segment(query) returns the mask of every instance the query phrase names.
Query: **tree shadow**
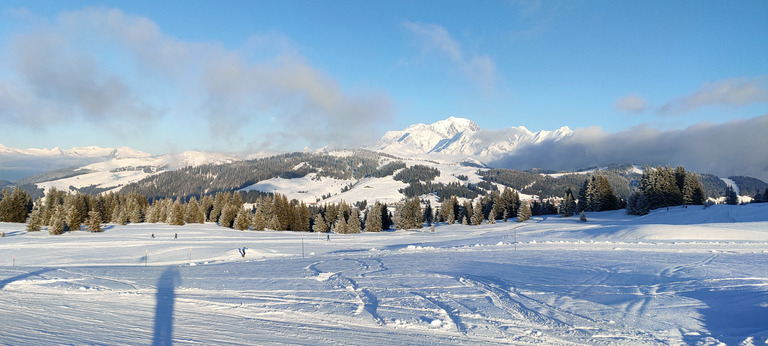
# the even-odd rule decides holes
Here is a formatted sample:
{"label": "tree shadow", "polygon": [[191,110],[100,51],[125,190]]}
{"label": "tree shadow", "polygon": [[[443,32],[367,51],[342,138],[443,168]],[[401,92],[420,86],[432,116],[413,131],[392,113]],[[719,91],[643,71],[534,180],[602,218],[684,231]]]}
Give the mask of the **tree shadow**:
{"label": "tree shadow", "polygon": [[6,279],[0,281],[0,289],[2,289],[7,285],[15,281],[26,279],[26,278],[39,275],[43,273],[55,270],[54,268],[44,268],[39,270],[22,274]]}
{"label": "tree shadow", "polygon": [[156,304],[154,327],[153,345],[172,345],[173,319],[175,296],[175,287],[182,282],[178,270],[174,267],[170,267],[163,272],[157,283]]}
{"label": "tree shadow", "polygon": [[[702,316],[701,321],[712,336],[727,344],[737,344],[751,336],[758,340],[764,335],[768,334],[768,307],[765,307],[766,291],[751,287],[734,287],[723,289],[710,289],[706,288],[694,291],[682,293],[682,295],[699,300],[708,306],[699,310]],[[686,342],[692,344],[698,342],[701,336],[687,336]]]}

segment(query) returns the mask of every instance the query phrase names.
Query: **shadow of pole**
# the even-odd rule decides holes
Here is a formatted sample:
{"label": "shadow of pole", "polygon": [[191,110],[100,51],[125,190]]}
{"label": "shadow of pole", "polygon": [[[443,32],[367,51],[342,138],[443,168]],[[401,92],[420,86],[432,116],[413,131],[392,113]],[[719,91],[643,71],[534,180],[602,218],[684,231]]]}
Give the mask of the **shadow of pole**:
{"label": "shadow of pole", "polygon": [[172,345],[173,319],[175,296],[175,287],[180,283],[181,279],[178,270],[174,267],[170,267],[163,272],[157,283],[156,304],[154,327],[153,345]]}

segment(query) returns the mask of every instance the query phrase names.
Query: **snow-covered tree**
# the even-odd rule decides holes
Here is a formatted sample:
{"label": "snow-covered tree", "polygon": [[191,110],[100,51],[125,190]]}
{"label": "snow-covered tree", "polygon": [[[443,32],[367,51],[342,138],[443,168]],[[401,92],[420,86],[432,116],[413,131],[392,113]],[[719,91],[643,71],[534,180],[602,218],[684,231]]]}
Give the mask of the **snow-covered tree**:
{"label": "snow-covered tree", "polygon": [[532,216],[532,212],[529,204],[527,203],[522,203],[519,209],[517,218],[519,223],[520,222],[527,221]]}

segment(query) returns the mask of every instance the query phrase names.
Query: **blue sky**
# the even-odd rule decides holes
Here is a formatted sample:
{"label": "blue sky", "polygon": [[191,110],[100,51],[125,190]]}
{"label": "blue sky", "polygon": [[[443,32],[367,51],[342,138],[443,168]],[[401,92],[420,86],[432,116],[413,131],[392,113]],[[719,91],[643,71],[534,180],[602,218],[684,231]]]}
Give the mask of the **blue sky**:
{"label": "blue sky", "polygon": [[523,125],[532,131],[551,130],[564,126],[612,134],[629,132],[638,127],[668,132],[697,125],[755,118],[768,113],[768,1],[228,1],[146,1],[116,2],[50,1],[4,1],[0,13],[0,144],[11,147],[127,146],[157,154],[191,149],[236,152],[270,149],[299,150],[327,145],[354,146],[376,139],[388,130],[399,130],[415,122],[429,123],[452,116],[467,117],[488,130]]}

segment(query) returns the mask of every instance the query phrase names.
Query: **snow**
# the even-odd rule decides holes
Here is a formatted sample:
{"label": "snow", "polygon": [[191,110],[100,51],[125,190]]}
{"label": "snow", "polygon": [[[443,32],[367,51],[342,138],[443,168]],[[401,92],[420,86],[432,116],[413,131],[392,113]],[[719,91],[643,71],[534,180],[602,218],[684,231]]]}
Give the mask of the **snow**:
{"label": "snow", "polygon": [[452,158],[458,161],[472,157],[492,158],[502,155],[506,155],[528,145],[551,141],[558,141],[571,135],[573,131],[567,127],[562,127],[557,130],[532,132],[523,126],[506,128],[501,130],[483,130],[476,123],[464,118],[451,117],[431,124],[414,124],[401,131],[388,131],[372,149],[402,156],[417,157],[428,153],[430,157]]}
{"label": "snow", "polygon": [[[3,223],[0,228],[7,236],[0,238],[0,339],[3,344],[153,344],[184,343],[217,344],[738,344],[765,344],[768,334],[768,204],[660,209],[640,218],[619,212],[587,213],[588,223],[578,222],[578,218],[536,217],[525,223],[507,222],[477,226],[437,225],[435,233],[428,229],[347,235],[331,234],[328,242],[324,234],[270,231],[234,231],[211,224],[178,226],[160,224],[108,225],[105,233],[71,232],[60,236],[23,232],[24,225]],[[236,251],[246,245],[245,259]]]}

